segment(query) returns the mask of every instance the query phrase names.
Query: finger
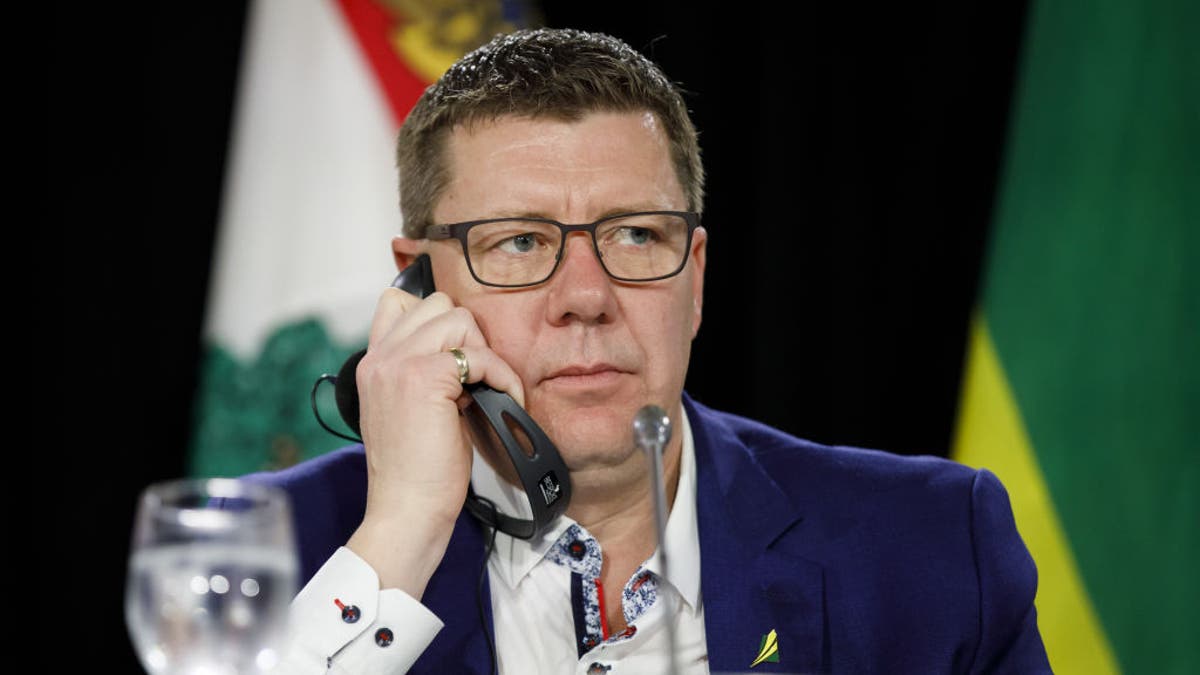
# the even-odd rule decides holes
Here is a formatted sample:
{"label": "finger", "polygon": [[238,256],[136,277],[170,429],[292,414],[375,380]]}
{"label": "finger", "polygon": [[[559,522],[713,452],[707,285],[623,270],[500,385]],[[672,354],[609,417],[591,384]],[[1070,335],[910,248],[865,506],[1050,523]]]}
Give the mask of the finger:
{"label": "finger", "polygon": [[418,297],[397,288],[387,287],[381,294],[378,300],[373,318],[368,340],[368,345],[373,346],[394,324],[397,319],[421,301]]}
{"label": "finger", "polygon": [[[523,408],[525,403],[523,384],[514,369],[487,346],[463,346],[459,348],[467,364],[466,384],[483,382],[495,389],[508,394]],[[447,350],[444,357],[448,370],[457,381],[459,377],[458,359]]]}
{"label": "finger", "polygon": [[[414,319],[411,323],[405,316],[397,326],[378,341],[372,348],[382,355],[395,350],[407,356],[445,352],[448,348],[465,346],[484,347],[488,345],[472,314],[467,309],[460,307],[451,307],[446,310],[431,316],[428,320],[421,321]],[[423,306],[413,311],[426,312]]]}
{"label": "finger", "polygon": [[[415,305],[396,320],[392,328],[380,337],[379,344],[398,344],[407,340],[415,331],[449,313],[454,315],[463,314],[466,310],[456,308],[449,296],[444,293],[435,292]],[[464,317],[458,317],[458,320],[468,319],[473,323],[473,318],[468,314]],[[465,334],[459,329],[458,334]]]}
{"label": "finger", "polygon": [[446,294],[436,292],[423,299],[399,289],[388,287],[381,295],[372,324],[368,344],[372,348],[387,336],[399,331],[398,338],[401,339],[422,323],[437,315],[453,308],[453,303]]}
{"label": "finger", "polygon": [[464,393],[456,400],[456,404],[460,412],[464,411],[473,404],[474,401],[472,397],[464,391]]}

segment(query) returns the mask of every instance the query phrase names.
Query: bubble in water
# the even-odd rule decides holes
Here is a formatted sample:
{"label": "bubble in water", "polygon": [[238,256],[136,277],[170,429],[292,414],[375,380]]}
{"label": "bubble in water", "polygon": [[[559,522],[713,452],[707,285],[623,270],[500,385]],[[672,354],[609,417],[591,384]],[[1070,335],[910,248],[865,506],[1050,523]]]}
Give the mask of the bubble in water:
{"label": "bubble in water", "polygon": [[257,596],[260,591],[260,586],[256,579],[252,578],[246,578],[241,583],[240,588],[242,593],[247,597],[252,597]]}
{"label": "bubble in water", "polygon": [[192,592],[198,595],[205,595],[209,590],[209,582],[206,577],[197,575],[192,578],[190,582],[190,588]]}
{"label": "bubble in water", "polygon": [[230,584],[227,578],[222,575],[218,574],[212,576],[209,583],[212,591],[217,594],[223,594],[229,591]]}

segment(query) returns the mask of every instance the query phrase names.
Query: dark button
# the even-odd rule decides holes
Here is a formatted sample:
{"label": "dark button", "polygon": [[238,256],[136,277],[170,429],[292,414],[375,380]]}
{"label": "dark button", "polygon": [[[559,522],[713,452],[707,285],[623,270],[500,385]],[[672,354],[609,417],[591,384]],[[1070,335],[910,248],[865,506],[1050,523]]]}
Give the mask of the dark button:
{"label": "dark button", "polygon": [[392,631],[387,628],[380,628],[375,634],[375,640],[378,646],[383,647],[389,646],[393,641],[394,636]]}
{"label": "dark button", "polygon": [[361,612],[357,606],[351,605],[343,607],[341,615],[344,622],[353,624],[358,621],[361,616]]}
{"label": "dark button", "polygon": [[588,666],[587,675],[603,675],[611,670],[611,666],[607,666],[598,662],[594,662]]}
{"label": "dark button", "polygon": [[586,553],[586,547],[584,543],[578,540],[574,540],[568,546],[568,550],[570,555],[577,560],[581,560]]}

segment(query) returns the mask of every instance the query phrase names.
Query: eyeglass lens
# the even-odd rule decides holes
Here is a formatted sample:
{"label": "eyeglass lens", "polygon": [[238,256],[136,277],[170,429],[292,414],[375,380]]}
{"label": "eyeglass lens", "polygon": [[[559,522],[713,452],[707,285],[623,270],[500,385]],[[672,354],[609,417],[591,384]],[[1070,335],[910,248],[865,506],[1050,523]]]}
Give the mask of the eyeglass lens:
{"label": "eyeglass lens", "polygon": [[[527,220],[513,219],[475,225],[468,231],[467,242],[469,261],[476,276],[485,283],[501,285],[515,285],[537,283],[547,278],[553,273],[562,244],[563,233],[556,224]],[[594,236],[595,245],[603,265],[611,276],[629,280],[648,280],[672,274],[681,266],[687,251],[688,223],[683,217],[669,214],[636,214],[603,221],[597,225]]]}

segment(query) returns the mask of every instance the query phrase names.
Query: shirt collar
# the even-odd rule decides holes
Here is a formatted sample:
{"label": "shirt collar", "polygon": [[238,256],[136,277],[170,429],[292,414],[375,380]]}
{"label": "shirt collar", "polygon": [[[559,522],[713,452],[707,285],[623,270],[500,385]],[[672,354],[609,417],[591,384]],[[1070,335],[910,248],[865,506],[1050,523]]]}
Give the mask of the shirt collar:
{"label": "shirt collar", "polygon": [[[670,566],[666,579],[695,613],[698,609],[700,586],[700,557],[696,505],[696,475],[693,439],[686,409],[680,405],[682,436],[680,474],[675,497],[668,519],[665,535],[665,544]],[[541,562],[550,548],[575,521],[565,515],[559,517],[540,535],[528,540],[517,539],[503,533],[497,534],[492,568],[509,587],[513,588]],[[493,501],[498,510],[525,519],[532,519],[532,512],[522,489],[503,481],[476,450],[472,467],[472,486],[476,494]],[[642,565],[661,577],[661,557],[657,551]]]}

